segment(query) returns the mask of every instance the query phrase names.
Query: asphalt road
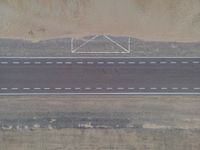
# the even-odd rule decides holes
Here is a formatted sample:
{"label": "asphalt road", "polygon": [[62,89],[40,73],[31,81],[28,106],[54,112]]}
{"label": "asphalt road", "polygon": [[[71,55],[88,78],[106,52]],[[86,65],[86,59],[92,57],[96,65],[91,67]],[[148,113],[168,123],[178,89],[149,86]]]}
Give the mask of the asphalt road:
{"label": "asphalt road", "polygon": [[0,58],[0,95],[25,94],[200,94],[200,58],[105,58],[90,58],[86,59],[82,58],[62,58],[57,59],[47,58],[40,59],[34,58],[35,59],[27,58]]}

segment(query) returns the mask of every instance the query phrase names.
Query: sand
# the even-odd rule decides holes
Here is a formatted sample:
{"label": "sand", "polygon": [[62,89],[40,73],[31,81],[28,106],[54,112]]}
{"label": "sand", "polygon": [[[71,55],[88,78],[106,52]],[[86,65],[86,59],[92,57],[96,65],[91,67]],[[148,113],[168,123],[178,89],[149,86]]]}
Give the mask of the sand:
{"label": "sand", "polygon": [[17,38],[31,40],[51,39],[61,37],[76,37],[99,34],[125,35],[146,40],[167,41],[191,42],[200,41],[200,0],[123,0],[0,0],[0,38]]}

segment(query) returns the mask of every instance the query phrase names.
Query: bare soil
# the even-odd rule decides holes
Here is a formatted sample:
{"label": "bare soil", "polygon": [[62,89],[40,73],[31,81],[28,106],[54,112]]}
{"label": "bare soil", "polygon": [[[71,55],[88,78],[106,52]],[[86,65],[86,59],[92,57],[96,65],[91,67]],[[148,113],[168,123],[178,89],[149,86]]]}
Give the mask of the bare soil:
{"label": "bare soil", "polygon": [[0,37],[15,38],[25,39],[35,41],[43,39],[50,39],[60,37],[77,37],[97,34],[101,34],[124,35],[147,40],[177,41],[184,42],[200,41],[200,0],[190,0],[192,1],[185,0],[83,0],[42,0],[0,0]]}

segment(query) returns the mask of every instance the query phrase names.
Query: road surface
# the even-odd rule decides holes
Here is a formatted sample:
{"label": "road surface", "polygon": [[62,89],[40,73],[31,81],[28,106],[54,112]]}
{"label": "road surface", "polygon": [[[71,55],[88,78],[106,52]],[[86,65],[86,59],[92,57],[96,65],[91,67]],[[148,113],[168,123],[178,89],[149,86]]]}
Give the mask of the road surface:
{"label": "road surface", "polygon": [[0,95],[47,94],[200,94],[200,58],[97,58],[60,58],[56,59],[50,58],[0,58]]}

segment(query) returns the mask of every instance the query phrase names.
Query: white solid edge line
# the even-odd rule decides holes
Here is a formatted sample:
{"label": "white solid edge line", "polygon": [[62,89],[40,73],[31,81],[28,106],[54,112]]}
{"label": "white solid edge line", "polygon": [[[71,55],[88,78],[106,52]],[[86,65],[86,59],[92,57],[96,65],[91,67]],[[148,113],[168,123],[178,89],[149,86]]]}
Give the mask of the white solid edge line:
{"label": "white solid edge line", "polygon": [[158,93],[160,92],[150,93],[145,93],[140,92],[136,93],[0,93],[0,96],[9,95],[7,96],[11,95],[9,96],[16,95],[14,96],[19,95],[19,96],[22,95],[200,95],[200,93],[191,93],[193,92],[188,93],[184,93],[178,92],[179,93],[168,92],[164,92]]}
{"label": "white solid edge line", "polygon": [[93,56],[89,57],[80,57],[76,56],[78,57],[0,57],[1,58],[6,58],[4,59],[9,58],[23,58],[38,59],[36,58],[41,59],[45,59],[49,58],[52,59],[67,58],[75,59],[80,58],[84,58],[82,59],[86,58],[84,59],[91,58],[101,58],[105,59],[110,58],[117,58],[115,59],[122,58],[136,58],[134,59],[141,58],[153,58],[158,59],[165,58],[163,59],[168,58],[180,58],[184,59],[188,58],[195,59],[200,59],[200,57],[128,57],[130,56],[124,57],[102,57],[104,56],[96,57]]}

